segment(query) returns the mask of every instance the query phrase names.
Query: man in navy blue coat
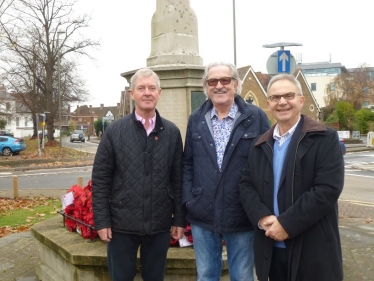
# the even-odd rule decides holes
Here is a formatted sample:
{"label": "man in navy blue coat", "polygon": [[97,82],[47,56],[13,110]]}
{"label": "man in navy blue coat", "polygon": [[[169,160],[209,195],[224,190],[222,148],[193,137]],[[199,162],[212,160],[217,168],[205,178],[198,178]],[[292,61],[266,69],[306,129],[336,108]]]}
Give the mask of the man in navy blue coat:
{"label": "man in navy blue coat", "polygon": [[343,281],[342,257],[338,223],[338,206],[337,202],[343,188],[344,180],[344,162],[336,131],[302,114],[301,110],[304,104],[304,98],[300,84],[291,74],[280,74],[271,79],[268,86],[268,107],[277,122],[268,132],[256,139],[254,145],[250,150],[250,156],[243,170],[243,175],[239,187],[243,205],[251,221],[255,226],[254,252],[257,276],[259,281]]}
{"label": "man in navy blue coat", "polygon": [[208,99],[200,108],[191,114],[188,123],[183,161],[183,184],[182,203],[187,205],[187,219],[191,224],[197,267],[198,281],[219,281],[222,268],[222,241],[226,244],[230,280],[253,280],[253,228],[243,209],[239,196],[238,183],[240,179],[241,171],[246,161],[250,147],[254,138],[268,130],[269,124],[266,114],[258,107],[245,102],[240,96],[242,82],[234,65],[227,63],[213,63],[206,67],[203,79],[203,86]]}

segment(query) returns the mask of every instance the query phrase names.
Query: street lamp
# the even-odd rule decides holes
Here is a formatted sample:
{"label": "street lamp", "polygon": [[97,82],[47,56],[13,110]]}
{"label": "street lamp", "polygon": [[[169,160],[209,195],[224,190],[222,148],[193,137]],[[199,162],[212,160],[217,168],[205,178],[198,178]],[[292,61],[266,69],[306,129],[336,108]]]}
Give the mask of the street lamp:
{"label": "street lamp", "polygon": [[64,34],[66,33],[62,31],[58,31],[57,34],[57,42],[58,60],[58,95],[59,103],[58,101],[59,113],[59,135],[60,133],[59,139],[60,143],[60,147],[62,147],[62,134],[61,117],[61,99],[60,86],[61,88],[60,81],[60,60],[61,54],[59,42],[59,36],[60,34]]}
{"label": "street lamp", "polygon": [[39,124],[38,126],[39,122],[39,113],[36,113],[36,119],[37,135],[38,151],[38,156],[41,156],[40,146],[39,131],[39,126],[38,128]]}
{"label": "street lamp", "polygon": [[51,112],[44,111],[44,113],[39,115],[43,117],[42,130],[42,149],[44,152],[44,147],[45,139],[44,141],[45,135],[45,128],[46,114]]}
{"label": "street lamp", "polygon": [[235,0],[233,0],[233,32],[234,48],[234,63],[235,67],[237,65],[236,58],[236,13],[235,4]]}

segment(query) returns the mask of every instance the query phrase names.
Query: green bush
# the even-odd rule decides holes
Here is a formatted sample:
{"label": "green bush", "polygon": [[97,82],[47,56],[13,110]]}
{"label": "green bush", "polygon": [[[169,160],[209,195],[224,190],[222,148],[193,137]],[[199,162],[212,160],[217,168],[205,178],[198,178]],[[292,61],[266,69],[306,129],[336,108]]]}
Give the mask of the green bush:
{"label": "green bush", "polygon": [[374,120],[374,112],[370,112],[372,111],[368,109],[361,109],[357,111],[356,111],[354,115],[356,129],[357,128],[361,133],[365,134],[369,131],[369,127]]}

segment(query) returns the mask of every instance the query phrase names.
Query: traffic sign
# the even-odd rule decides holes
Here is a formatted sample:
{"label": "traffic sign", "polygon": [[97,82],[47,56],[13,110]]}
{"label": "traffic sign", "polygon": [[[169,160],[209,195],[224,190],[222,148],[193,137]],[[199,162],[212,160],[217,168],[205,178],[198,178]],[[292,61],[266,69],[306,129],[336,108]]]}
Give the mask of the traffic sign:
{"label": "traffic sign", "polygon": [[[279,65],[278,52],[274,52],[268,59],[266,66],[267,68],[268,74],[273,75],[275,75],[279,73],[278,69]],[[290,54],[289,57],[289,69],[288,73],[292,73],[295,71],[296,67],[296,61],[292,54]],[[285,52],[283,49],[282,52]]]}
{"label": "traffic sign", "polygon": [[276,53],[278,53],[278,73],[290,73],[290,61],[291,56],[290,51],[286,50],[280,50]]}

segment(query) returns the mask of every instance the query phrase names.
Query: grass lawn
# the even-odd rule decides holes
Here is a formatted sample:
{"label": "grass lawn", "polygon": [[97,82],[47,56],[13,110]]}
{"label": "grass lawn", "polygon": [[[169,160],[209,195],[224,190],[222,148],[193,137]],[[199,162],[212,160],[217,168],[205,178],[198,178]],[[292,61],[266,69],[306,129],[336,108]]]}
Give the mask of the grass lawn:
{"label": "grass lawn", "polygon": [[13,233],[27,231],[34,224],[42,220],[47,219],[53,216],[58,215],[56,211],[61,209],[61,203],[59,199],[50,198],[44,197],[37,197],[33,198],[19,198],[15,199],[5,198],[0,198],[0,238],[6,235]]}
{"label": "grass lawn", "polygon": [[60,147],[60,142],[53,140],[55,141],[48,142],[46,138],[45,141],[44,150],[40,150],[42,156],[38,156],[38,143],[36,139],[23,138],[26,144],[26,150],[20,153],[22,159],[39,158],[50,158],[55,159],[59,158],[78,159],[87,156],[87,153],[72,149],[64,147]]}

